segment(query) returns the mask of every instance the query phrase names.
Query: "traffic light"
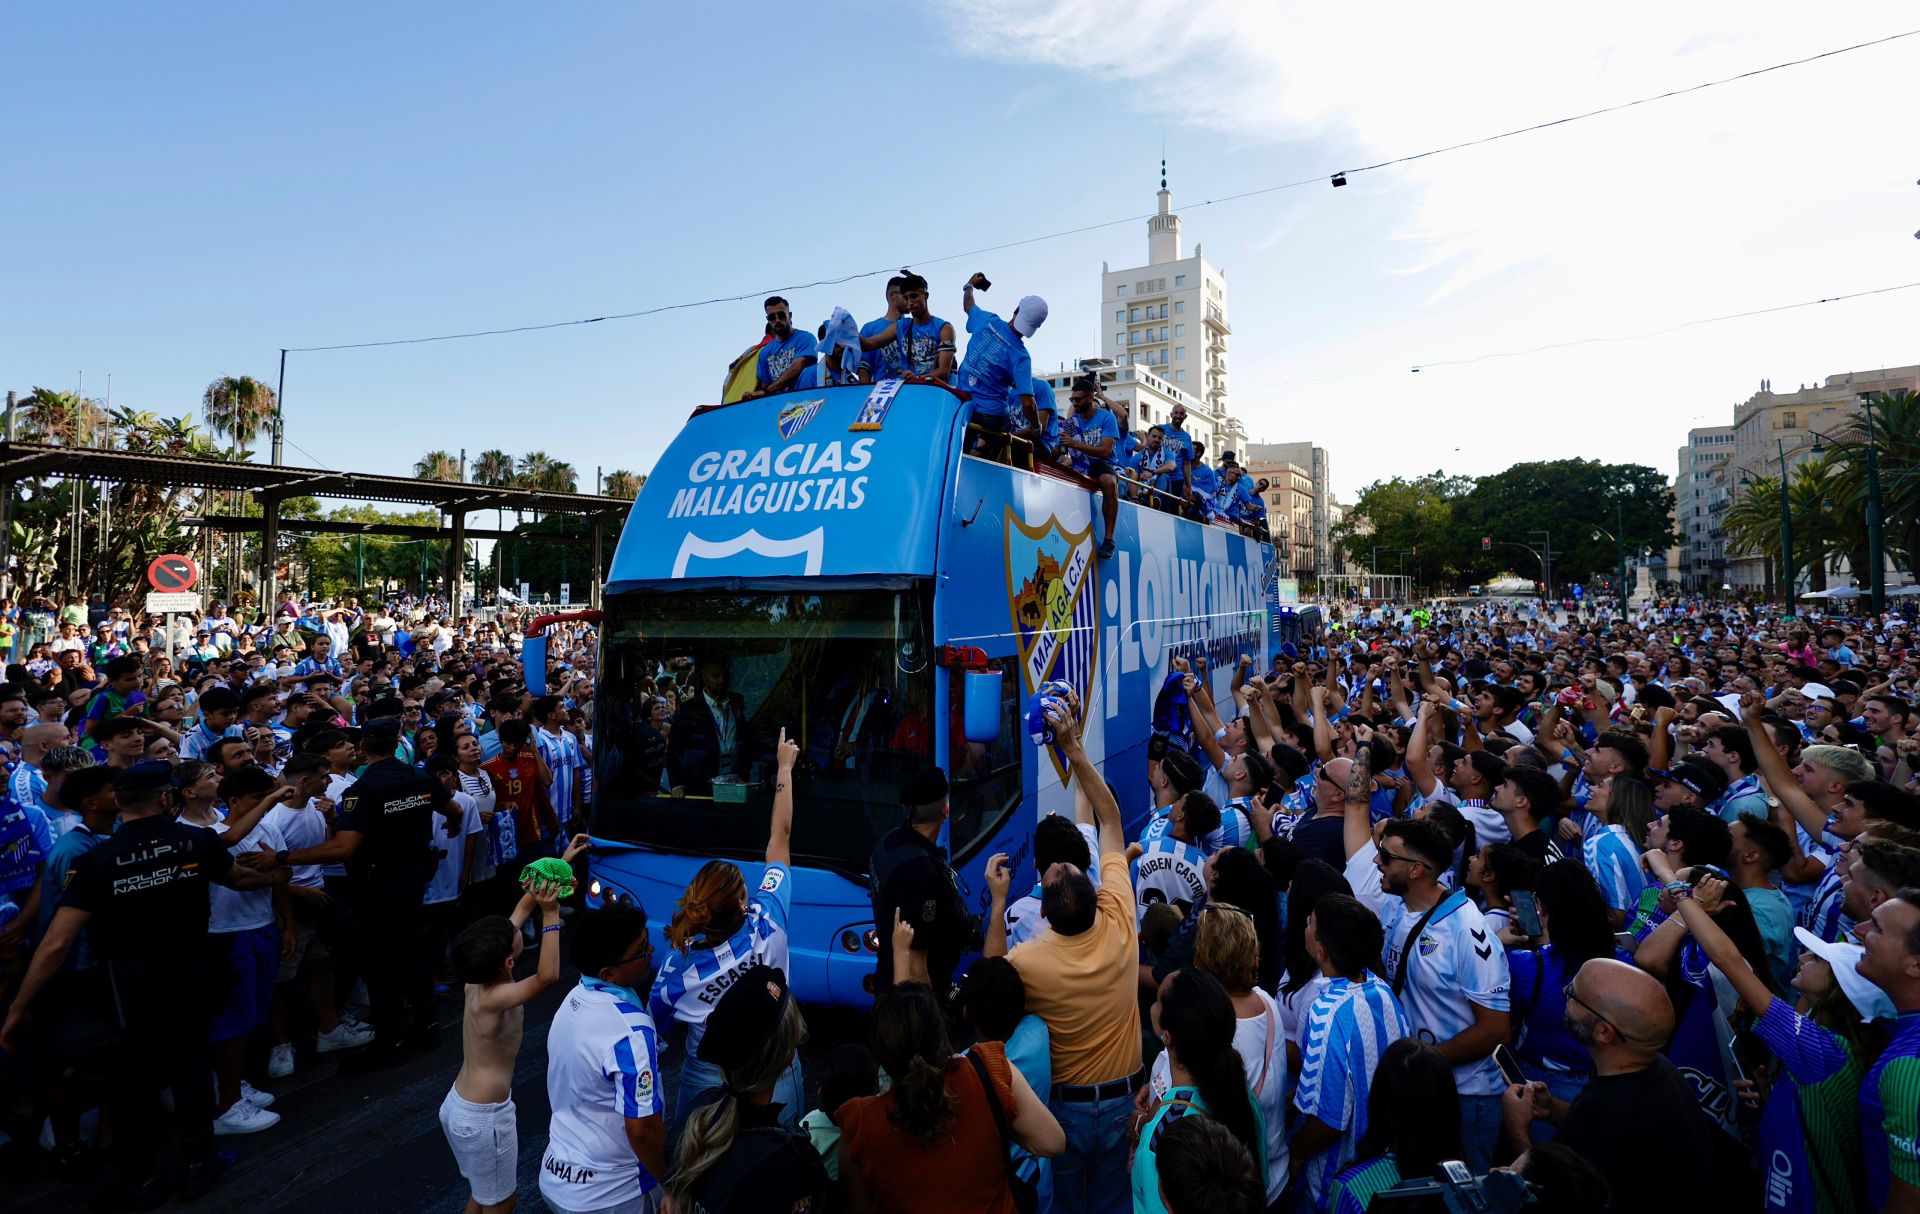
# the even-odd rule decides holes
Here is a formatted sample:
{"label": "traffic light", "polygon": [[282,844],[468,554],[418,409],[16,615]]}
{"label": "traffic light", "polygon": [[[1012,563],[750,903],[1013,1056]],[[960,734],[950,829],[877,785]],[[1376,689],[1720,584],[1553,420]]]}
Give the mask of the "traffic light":
{"label": "traffic light", "polygon": [[1490,551],[1492,544],[1491,537],[1483,537],[1482,542],[1482,551]]}

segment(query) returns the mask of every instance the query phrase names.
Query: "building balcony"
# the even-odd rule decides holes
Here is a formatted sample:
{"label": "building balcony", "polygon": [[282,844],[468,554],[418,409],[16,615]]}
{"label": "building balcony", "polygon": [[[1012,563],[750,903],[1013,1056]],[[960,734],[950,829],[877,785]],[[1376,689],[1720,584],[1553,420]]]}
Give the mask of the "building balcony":
{"label": "building balcony", "polygon": [[1226,319],[1223,311],[1213,304],[1207,303],[1204,321],[1209,328],[1223,334],[1231,334],[1232,330]]}

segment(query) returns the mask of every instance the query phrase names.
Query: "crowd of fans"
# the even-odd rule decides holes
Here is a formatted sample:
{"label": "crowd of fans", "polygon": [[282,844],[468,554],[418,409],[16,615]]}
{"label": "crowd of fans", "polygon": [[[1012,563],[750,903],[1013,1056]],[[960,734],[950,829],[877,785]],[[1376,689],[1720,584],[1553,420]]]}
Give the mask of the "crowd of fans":
{"label": "crowd of fans", "polygon": [[[1651,1207],[1902,1211],[1920,1204],[1920,742],[1911,618],[1814,622],[1697,601],[1570,613],[1492,604],[1332,609],[1327,634],[1260,667],[1242,657],[1216,704],[1201,660],[1175,657],[1159,695],[1145,774],[1153,808],[1130,838],[1109,781],[1079,744],[1078,703],[1037,702],[1076,804],[1033,827],[1034,886],[1014,890],[1008,856],[988,860],[985,916],[958,894],[937,841],[948,813],[946,777],[931,768],[904,782],[902,824],[876,850],[872,882],[884,957],[865,1043],[842,1045],[803,1075],[807,1019],[786,986],[797,741],[778,739],[769,840],[757,882],[724,859],[705,864],[671,908],[620,903],[574,914],[565,945],[578,974],[546,1033],[549,1122],[537,1183],[554,1210],[1361,1211],[1421,1199],[1582,1212]],[[270,1084],[323,1052],[366,1070],[437,1043],[436,996],[462,989],[464,1061],[440,1117],[476,1209],[509,1209],[520,1182],[513,1080],[527,1003],[559,980],[562,924],[593,786],[591,629],[556,632],[546,697],[527,693],[514,612],[456,615],[437,602],[282,604],[260,619],[213,609],[168,640],[161,625],[73,600],[54,612],[5,610],[12,650],[0,694],[0,748],[9,769],[0,843],[0,1084],[26,1103],[57,1173],[106,1178],[100,1204],[133,1209],[218,1177],[214,1136],[272,1129]],[[653,718],[669,747],[678,703],[729,694],[666,668]],[[662,1058],[683,1056],[671,1099]],[[647,912],[666,920],[657,959]]]}
{"label": "crowd of fans", "polygon": [[[1204,442],[1187,433],[1185,407],[1175,404],[1167,423],[1133,429],[1124,403],[1107,400],[1097,375],[1088,371],[1073,378],[1064,410],[1047,380],[1034,375],[1026,344],[1049,315],[1045,299],[1026,295],[1005,320],[975,301],[991,284],[978,272],[964,284],[962,302],[968,339],[964,357],[957,350],[955,325],[928,311],[929,283],[921,276],[906,269],[886,282],[884,315],[856,327],[851,316],[840,307],[812,333],[795,325],[791,303],[779,295],[764,300],[765,338],[729,369],[728,384],[739,383],[743,399],[814,388],[894,379],[945,384],[967,394],[972,452],[1031,469],[1043,465],[1077,474],[1101,495],[1105,525],[1103,555],[1110,556],[1118,500],[1125,499],[1255,535],[1266,535],[1265,479],[1251,477],[1229,449],[1218,454],[1217,467],[1207,462]],[[751,359],[752,381],[743,374]]]}
{"label": "crowd of fans", "polygon": [[[341,1070],[380,1068],[437,1041],[432,1001],[456,979],[448,944],[473,919],[504,913],[521,901],[520,870],[540,857],[578,858],[567,836],[580,829],[591,782],[590,691],[595,659],[592,633],[566,624],[549,634],[553,696],[529,695],[517,655],[525,617],[509,609],[457,616],[439,601],[282,603],[243,619],[218,603],[202,615],[147,618],[72,596],[0,603],[0,757],[8,774],[0,828],[0,1095],[33,1108],[31,1126],[57,1175],[79,1180],[102,1176],[97,1144],[112,1142],[112,1179],[98,1196],[103,1207],[142,1208],[176,1185],[189,1198],[214,1183],[221,1168],[212,1138],[271,1130],[281,1119],[262,1084],[285,1077],[315,1055],[342,1052]],[[164,1145],[161,1092],[170,1090],[179,1150]]]}

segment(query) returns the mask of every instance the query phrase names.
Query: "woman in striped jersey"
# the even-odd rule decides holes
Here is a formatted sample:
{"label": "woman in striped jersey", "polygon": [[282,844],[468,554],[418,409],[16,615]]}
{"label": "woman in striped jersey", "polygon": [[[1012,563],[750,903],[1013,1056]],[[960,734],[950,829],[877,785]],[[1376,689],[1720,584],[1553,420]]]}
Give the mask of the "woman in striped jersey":
{"label": "woman in striped jersey", "polygon": [[[752,894],[740,867],[718,859],[703,866],[689,884],[664,934],[673,950],[663,962],[652,986],[649,1011],[663,1033],[676,1021],[685,1027],[686,1056],[669,1128],[669,1140],[676,1143],[690,1113],[724,1082],[720,1069],[696,1056],[711,1009],[742,972],[760,963],[785,972],[789,961],[788,925],[791,903],[790,843],[793,809],[793,768],[800,747],[787,739],[783,728],[778,745],[778,772],[763,876]],[[782,1106],[780,1120],[788,1129],[796,1129],[805,1110],[800,1062],[797,1053],[773,1096]]]}

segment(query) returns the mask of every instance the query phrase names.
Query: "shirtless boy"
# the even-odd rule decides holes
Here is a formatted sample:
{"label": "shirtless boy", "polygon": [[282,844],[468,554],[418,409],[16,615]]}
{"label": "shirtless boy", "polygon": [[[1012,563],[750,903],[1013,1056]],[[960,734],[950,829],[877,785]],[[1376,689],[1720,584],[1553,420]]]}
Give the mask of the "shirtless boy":
{"label": "shirtless boy", "polygon": [[[522,896],[510,917],[490,916],[475,921],[455,940],[450,953],[454,969],[464,983],[463,1065],[440,1109],[440,1120],[461,1172],[472,1187],[465,1214],[505,1214],[515,1208],[518,1148],[512,1080],[522,1038],[524,1005],[558,981],[560,968],[558,897],[551,886],[542,882]],[[537,905],[542,915],[537,972],[515,982],[513,969],[525,946],[521,930]],[[563,858],[570,862],[587,849],[588,836],[576,835]]]}

